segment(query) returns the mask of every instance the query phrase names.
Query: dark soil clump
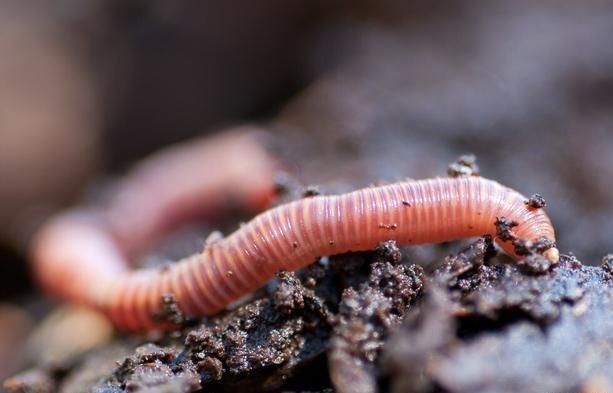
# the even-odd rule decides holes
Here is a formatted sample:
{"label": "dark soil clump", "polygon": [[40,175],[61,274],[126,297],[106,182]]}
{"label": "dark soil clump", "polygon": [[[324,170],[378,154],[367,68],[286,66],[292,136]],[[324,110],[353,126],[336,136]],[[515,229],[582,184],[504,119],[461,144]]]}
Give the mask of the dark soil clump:
{"label": "dark soil clump", "polygon": [[610,344],[613,340],[611,309],[613,305],[613,289],[606,279],[602,269],[582,266],[575,258],[563,255],[558,266],[537,276],[511,265],[482,265],[478,256],[471,268],[456,268],[458,255],[449,259],[434,275],[447,284],[450,291],[431,290],[421,308],[410,314],[403,326],[390,340],[384,351],[385,363],[390,371],[388,383],[392,392],[419,391],[423,392],[436,391],[471,392],[500,391],[532,392],[549,391],[580,391],[593,378],[605,376],[610,380],[613,363],[613,351]]}
{"label": "dark soil clump", "polygon": [[504,241],[511,241],[517,238],[513,231],[513,228],[519,225],[516,221],[510,220],[505,217],[497,217],[495,223],[496,229],[496,233],[497,237]]}
{"label": "dark soil clump", "polygon": [[335,319],[335,327],[330,343],[329,360],[331,377],[336,388],[342,392],[351,392],[374,391],[376,384],[376,363],[383,345],[388,337],[401,323],[410,305],[420,294],[424,284],[424,275],[422,269],[416,266],[395,265],[389,262],[376,262],[371,265],[371,272],[367,281],[356,289],[348,288],[344,291],[338,314]]}
{"label": "dark soil clump", "polygon": [[534,209],[538,209],[541,208],[546,207],[546,202],[544,198],[544,197],[537,193],[534,193],[526,202],[526,204],[530,207]]}

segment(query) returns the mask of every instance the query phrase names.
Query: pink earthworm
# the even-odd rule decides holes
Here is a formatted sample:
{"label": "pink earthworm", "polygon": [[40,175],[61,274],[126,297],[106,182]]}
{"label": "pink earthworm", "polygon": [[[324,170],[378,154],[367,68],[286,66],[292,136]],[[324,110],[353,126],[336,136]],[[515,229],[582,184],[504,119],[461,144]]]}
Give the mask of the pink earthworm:
{"label": "pink earthworm", "polygon": [[[371,187],[336,196],[316,196],[295,201],[265,211],[227,237],[206,244],[202,252],[178,262],[165,269],[143,269],[130,272],[124,262],[124,253],[112,230],[95,223],[91,214],[61,217],[45,229],[34,254],[40,279],[53,292],[73,301],[89,304],[106,313],[118,327],[127,330],[142,330],[161,326],[151,317],[161,311],[163,295],[172,295],[181,311],[190,316],[214,315],[232,302],[258,288],[281,270],[295,270],[311,263],[319,256],[374,249],[381,241],[394,240],[403,245],[441,242],[488,234],[493,236],[500,246],[516,258],[514,247],[508,240],[496,236],[496,221],[501,217],[517,222],[512,231],[517,238],[537,241],[544,238],[555,242],[555,235],[550,220],[542,209],[529,206],[522,195],[494,181],[479,177],[465,177],[408,181],[377,187]],[[545,251],[544,256],[555,263],[559,257],[558,250],[554,247]],[[236,180],[224,179],[218,189],[231,188]],[[259,176],[254,165],[244,176]],[[142,235],[136,232],[134,242],[140,244]],[[264,165],[266,171],[271,171],[272,165]],[[272,183],[269,172],[264,178]]]}

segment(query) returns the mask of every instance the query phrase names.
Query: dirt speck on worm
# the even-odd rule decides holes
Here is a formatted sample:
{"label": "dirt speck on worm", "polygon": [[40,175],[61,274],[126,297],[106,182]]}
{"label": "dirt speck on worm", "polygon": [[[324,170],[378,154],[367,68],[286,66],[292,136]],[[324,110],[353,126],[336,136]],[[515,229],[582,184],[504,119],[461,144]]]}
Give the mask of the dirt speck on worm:
{"label": "dirt speck on worm", "polygon": [[546,202],[545,198],[541,195],[537,193],[535,193],[527,200],[524,202],[531,208],[532,208],[536,209],[546,207]]}
{"label": "dirt speck on worm", "polygon": [[306,188],[302,193],[302,197],[307,198],[317,196],[322,194],[320,189],[319,188],[319,187],[312,185],[310,185],[306,187]]}
{"label": "dirt speck on worm", "polygon": [[161,322],[169,322],[173,324],[180,325],[186,322],[187,318],[178,305],[173,294],[168,293],[161,296],[160,301],[162,305],[162,308],[159,312],[152,315],[152,319]]}
{"label": "dirt speck on worm", "polygon": [[479,176],[479,168],[476,162],[476,156],[472,154],[465,154],[467,155],[462,155],[453,163],[448,166],[447,172],[450,177],[473,176]]}
{"label": "dirt speck on worm", "polygon": [[519,225],[516,221],[510,220],[505,217],[497,217],[495,222],[496,232],[497,237],[504,241],[515,240],[517,237],[513,232],[512,228],[516,227]]}

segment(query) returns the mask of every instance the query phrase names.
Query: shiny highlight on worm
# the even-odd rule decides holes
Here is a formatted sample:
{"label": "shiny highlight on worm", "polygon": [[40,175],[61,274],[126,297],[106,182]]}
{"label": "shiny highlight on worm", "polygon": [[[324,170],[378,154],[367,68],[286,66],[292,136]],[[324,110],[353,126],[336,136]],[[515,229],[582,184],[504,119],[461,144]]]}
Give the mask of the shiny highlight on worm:
{"label": "shiny highlight on worm", "polygon": [[[295,270],[311,263],[319,256],[374,249],[381,241],[394,240],[403,245],[439,242],[487,234],[492,235],[506,251],[513,255],[513,245],[496,237],[495,221],[501,216],[518,223],[512,230],[518,238],[533,240],[545,238],[555,242],[555,234],[549,219],[543,210],[527,206],[522,195],[491,180],[473,176],[401,182],[378,187],[372,187],[336,196],[317,196],[295,201],[266,211],[225,238],[207,244],[201,253],[187,258],[164,269],[145,269],[130,272],[124,260],[125,251],[119,247],[112,229],[102,225],[95,215],[85,212],[64,215],[48,224],[38,241],[34,256],[39,278],[51,292],[73,301],[91,305],[106,313],[118,327],[127,330],[141,330],[160,326],[152,318],[162,307],[161,298],[170,293],[184,313],[193,316],[211,315],[221,310],[231,302],[259,287],[281,270]],[[558,249],[551,248],[543,254],[555,263],[558,259]]]}

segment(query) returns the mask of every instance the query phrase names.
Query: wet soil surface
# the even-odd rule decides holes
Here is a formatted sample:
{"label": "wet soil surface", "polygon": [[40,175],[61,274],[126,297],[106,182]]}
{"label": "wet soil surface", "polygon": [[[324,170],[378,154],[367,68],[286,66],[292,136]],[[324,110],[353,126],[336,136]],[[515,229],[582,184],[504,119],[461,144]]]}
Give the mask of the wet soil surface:
{"label": "wet soil surface", "polygon": [[558,264],[536,274],[509,263],[506,257],[497,255],[486,237],[474,241],[461,251],[443,259],[431,273],[409,261],[392,241],[384,243],[374,252],[346,254],[318,260],[311,266],[296,273],[280,272],[268,293],[227,313],[155,340],[134,338],[86,355],[74,363],[31,371],[9,380],[6,386],[12,391],[47,391],[76,392],[90,389],[99,392],[164,391],[214,391],[227,392],[284,391],[405,392],[585,391],[592,386],[610,387],[613,380],[613,278],[609,257],[598,267],[585,266],[573,256],[563,255]]}

